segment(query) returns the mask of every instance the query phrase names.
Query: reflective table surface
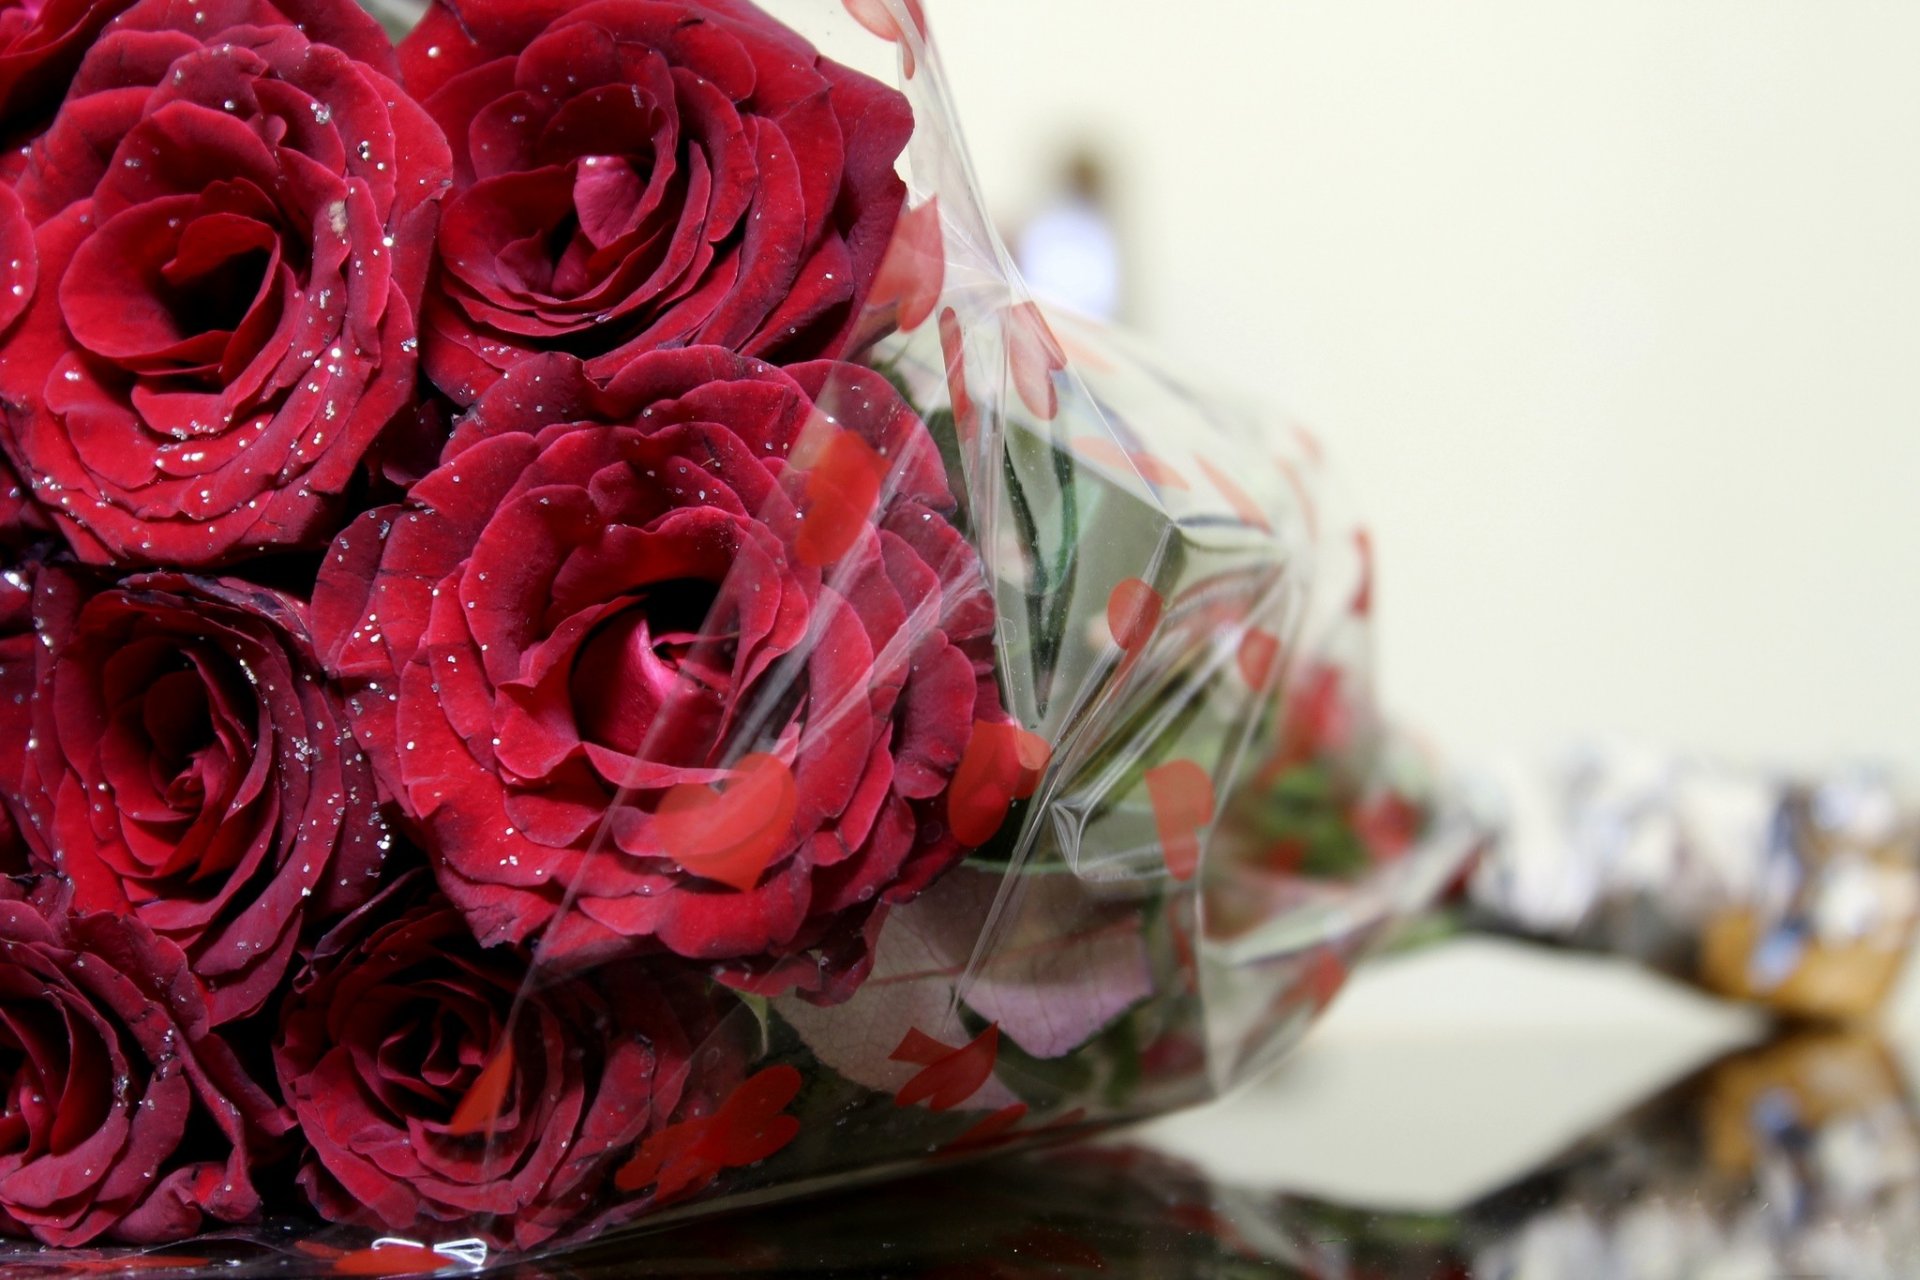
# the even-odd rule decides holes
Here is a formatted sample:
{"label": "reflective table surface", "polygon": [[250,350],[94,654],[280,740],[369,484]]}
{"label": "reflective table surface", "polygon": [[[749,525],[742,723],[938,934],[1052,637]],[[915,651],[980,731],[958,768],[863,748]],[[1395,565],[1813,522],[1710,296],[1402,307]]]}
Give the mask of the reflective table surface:
{"label": "reflective table surface", "polygon": [[1516,960],[1498,945],[1477,943],[1409,963],[1354,999],[1292,1063],[1250,1093],[1107,1143],[951,1167],[922,1177],[665,1229],[525,1271],[555,1276],[1200,1277],[1432,1278],[1893,1277],[1920,1275],[1920,1117],[1897,1043],[1874,1030],[1776,1026],[1615,965],[1568,958]]}

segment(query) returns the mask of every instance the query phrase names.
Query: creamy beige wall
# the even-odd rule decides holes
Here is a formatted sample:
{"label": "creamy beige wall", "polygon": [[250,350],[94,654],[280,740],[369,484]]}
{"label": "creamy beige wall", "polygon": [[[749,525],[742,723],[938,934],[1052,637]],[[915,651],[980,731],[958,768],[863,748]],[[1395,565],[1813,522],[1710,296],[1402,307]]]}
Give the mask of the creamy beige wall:
{"label": "creamy beige wall", "polygon": [[1822,759],[1838,752],[1887,756],[1920,770],[1920,4],[1744,1],[1348,0],[932,0],[929,6],[990,201],[1009,219],[1031,206],[1062,143],[1085,133],[1117,156],[1142,328],[1227,381],[1268,387],[1330,439],[1377,526],[1384,687],[1394,706],[1443,741],[1472,754],[1598,729],[1743,755]]}

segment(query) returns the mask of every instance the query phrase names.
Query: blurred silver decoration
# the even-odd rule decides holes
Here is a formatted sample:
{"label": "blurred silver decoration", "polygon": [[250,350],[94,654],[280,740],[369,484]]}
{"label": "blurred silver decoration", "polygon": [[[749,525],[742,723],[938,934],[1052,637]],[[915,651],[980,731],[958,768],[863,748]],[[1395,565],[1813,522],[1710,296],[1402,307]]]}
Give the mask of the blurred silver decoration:
{"label": "blurred silver decoration", "polygon": [[1585,747],[1546,767],[1508,766],[1502,776],[1508,809],[1506,831],[1472,877],[1467,893],[1475,913],[1497,928],[1575,946],[1632,956],[1723,996],[1761,1003],[1796,1017],[1849,1020],[1873,1015],[1894,986],[1920,920],[1920,806],[1902,781],[1877,767],[1842,767],[1815,776],[1742,767],[1629,748]]}

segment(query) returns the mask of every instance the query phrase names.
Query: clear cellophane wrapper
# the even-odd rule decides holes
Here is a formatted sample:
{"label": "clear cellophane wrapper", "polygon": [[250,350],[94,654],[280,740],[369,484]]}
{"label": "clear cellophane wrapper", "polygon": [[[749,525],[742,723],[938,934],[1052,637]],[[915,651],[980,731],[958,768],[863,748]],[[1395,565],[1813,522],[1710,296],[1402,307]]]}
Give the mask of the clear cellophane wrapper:
{"label": "clear cellophane wrapper", "polygon": [[[1483,829],[1376,713],[1371,672],[1372,543],[1344,507],[1312,436],[1285,417],[1168,370],[1130,339],[1028,299],[982,206],[923,15],[903,0],[768,0],[766,10],[831,57],[898,85],[912,105],[906,205],[868,301],[853,363],[806,367],[810,416],[781,444],[765,490],[730,513],[765,532],[694,591],[654,591],[648,625],[674,635],[672,681],[650,687],[651,718],[618,745],[627,776],[595,756],[605,801],[538,869],[522,861],[522,811],[555,828],[572,819],[528,802],[469,832],[448,818],[478,792],[455,779],[442,793],[396,766],[420,815],[394,815],[383,888],[301,960],[291,1012],[258,1033],[326,1062],[317,991],[335,1002],[328,1017],[378,1021],[390,989],[434,990],[432,973],[383,972],[435,878],[456,880],[470,922],[536,904],[538,928],[449,936],[419,959],[495,975],[484,999],[462,986],[440,1044],[396,1034],[370,1053],[399,1096],[424,1098],[395,1150],[315,1121],[254,1170],[265,1204],[257,1221],[165,1246],[139,1264],[161,1270],[221,1263],[366,1274],[467,1267],[546,1254],[631,1229],[1084,1134],[1206,1100],[1250,1078],[1299,1039],[1365,952],[1458,875]],[[506,687],[487,643],[547,606],[510,581],[426,590],[436,545],[417,530],[507,501],[522,477],[448,465],[481,431],[460,419],[441,465],[402,502],[351,524],[331,552],[384,572],[331,660],[360,726],[403,695],[365,673],[417,593],[424,678],[455,709]],[[600,391],[520,372],[477,411],[591,417]],[[466,722],[419,732],[419,752],[464,751],[462,768],[524,773],[529,751]],[[753,626],[786,637],[712,713],[714,671],[732,669]],[[770,557],[809,582],[803,610],[761,619]],[[384,1188],[402,1166],[452,1193],[381,1199],[340,1173],[355,1160]],[[573,670],[573,707],[584,723],[626,692]],[[18,1250],[14,1262],[119,1264],[107,1238],[93,1252]],[[773,886],[807,900],[796,921],[767,926]],[[889,868],[855,835],[895,824]],[[532,537],[499,563],[539,564],[545,546]],[[700,739],[701,767],[684,767],[689,733]]]}

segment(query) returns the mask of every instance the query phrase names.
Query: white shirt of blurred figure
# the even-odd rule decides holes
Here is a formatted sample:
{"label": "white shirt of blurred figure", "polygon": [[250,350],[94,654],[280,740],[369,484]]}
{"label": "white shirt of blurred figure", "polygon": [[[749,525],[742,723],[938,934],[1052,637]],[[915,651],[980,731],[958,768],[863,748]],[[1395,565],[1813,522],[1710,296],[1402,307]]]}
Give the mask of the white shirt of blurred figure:
{"label": "white shirt of blurred figure", "polygon": [[1089,317],[1106,321],[1114,318],[1120,303],[1121,271],[1117,236],[1101,209],[1089,201],[1069,197],[1043,208],[1019,231],[1015,254],[1022,274],[1036,297],[1063,305]]}

